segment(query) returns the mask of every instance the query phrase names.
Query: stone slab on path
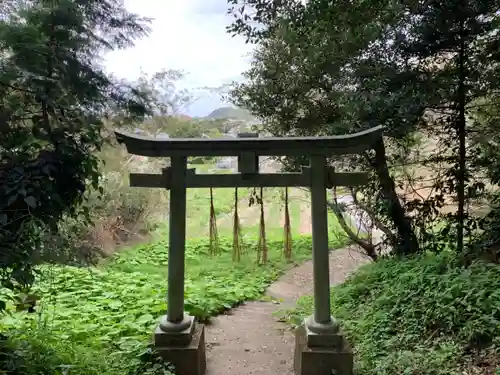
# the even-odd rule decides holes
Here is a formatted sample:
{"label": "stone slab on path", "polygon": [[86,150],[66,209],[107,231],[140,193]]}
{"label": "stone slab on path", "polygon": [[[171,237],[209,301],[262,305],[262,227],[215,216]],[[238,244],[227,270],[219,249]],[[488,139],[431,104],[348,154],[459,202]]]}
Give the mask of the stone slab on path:
{"label": "stone slab on path", "polygon": [[[296,301],[300,296],[312,294],[313,289],[312,268],[312,261],[308,262],[293,268],[287,272],[276,282],[269,287],[267,294],[280,300],[282,303],[252,301],[232,310],[226,315],[222,315],[213,319],[213,323],[207,326],[206,334],[207,352],[207,375],[293,375],[293,361],[294,339],[293,334],[284,323],[280,323],[272,314],[278,310],[294,306]],[[330,284],[334,285],[343,282],[347,276],[369,260],[353,247],[343,249],[333,250],[330,254]]]}

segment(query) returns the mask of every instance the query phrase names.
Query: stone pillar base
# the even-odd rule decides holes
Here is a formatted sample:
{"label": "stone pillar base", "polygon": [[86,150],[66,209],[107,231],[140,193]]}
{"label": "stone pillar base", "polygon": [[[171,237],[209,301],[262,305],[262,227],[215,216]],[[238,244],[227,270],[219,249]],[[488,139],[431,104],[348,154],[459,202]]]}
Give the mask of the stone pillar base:
{"label": "stone pillar base", "polygon": [[353,352],[341,333],[321,335],[315,334],[311,332],[304,325],[296,330],[295,335],[294,369],[296,375],[352,375],[353,371]]}
{"label": "stone pillar base", "polygon": [[155,329],[154,339],[156,352],[167,362],[171,363],[175,368],[175,375],[204,375],[206,370],[205,337],[205,325],[198,323],[193,323],[193,328],[186,330],[191,332],[182,332],[177,334],[167,333],[161,330],[159,326]]}

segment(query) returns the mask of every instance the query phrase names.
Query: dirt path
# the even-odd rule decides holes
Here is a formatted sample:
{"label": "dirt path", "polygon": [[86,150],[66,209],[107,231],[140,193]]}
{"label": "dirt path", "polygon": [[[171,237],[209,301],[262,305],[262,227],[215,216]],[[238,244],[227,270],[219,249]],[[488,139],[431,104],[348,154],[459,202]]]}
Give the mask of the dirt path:
{"label": "dirt path", "polygon": [[[277,322],[273,314],[277,310],[293,306],[298,297],[312,293],[312,262],[307,262],[302,265],[289,270],[282,278],[269,287],[267,294],[281,301],[281,303],[269,302],[249,302],[231,311],[230,315],[224,315],[214,319],[213,324],[207,327],[206,339],[207,343],[207,375],[293,375],[293,358],[294,338],[292,333],[285,324]],[[361,265],[369,261],[365,257],[353,248],[333,250],[330,254],[330,281],[332,285],[342,282],[347,276]]]}
{"label": "dirt path", "polygon": [[[267,294],[280,302],[249,302],[231,311],[227,314],[214,318],[212,324],[207,327],[206,337],[207,353],[207,375],[293,375],[293,361],[294,339],[293,334],[284,323],[278,322],[273,313],[280,309],[293,307],[299,296],[313,294],[312,262],[310,261],[290,270],[268,288]],[[334,285],[342,282],[351,273],[369,260],[354,248],[347,248],[331,251],[330,256],[330,283]],[[300,234],[308,234],[311,230],[311,222],[310,207],[307,201],[307,194],[294,188],[291,192],[291,199],[304,200],[300,205],[300,222],[292,225],[298,225]],[[258,222],[258,210],[244,208],[241,215],[247,225]],[[266,223],[276,219],[283,226],[283,215],[272,208],[266,211]],[[269,167],[267,172],[274,172],[276,168]]]}

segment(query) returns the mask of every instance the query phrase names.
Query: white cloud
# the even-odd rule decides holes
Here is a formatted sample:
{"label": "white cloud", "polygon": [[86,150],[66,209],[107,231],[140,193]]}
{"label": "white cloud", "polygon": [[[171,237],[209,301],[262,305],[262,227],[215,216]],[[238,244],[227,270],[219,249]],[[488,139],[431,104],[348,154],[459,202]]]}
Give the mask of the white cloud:
{"label": "white cloud", "polygon": [[248,54],[251,50],[250,46],[245,44],[243,38],[233,37],[226,33],[225,26],[229,24],[230,18],[226,15],[227,7],[227,0],[125,0],[125,5],[128,10],[142,16],[154,18],[151,26],[152,30],[150,36],[136,42],[135,47],[122,51],[115,51],[106,56],[106,67],[108,71],[120,77],[134,79],[139,76],[141,69],[148,73],[153,73],[162,69],[182,69],[188,74],[182,85],[187,88],[214,87],[227,83],[239,78],[241,73],[248,67],[249,59]]}

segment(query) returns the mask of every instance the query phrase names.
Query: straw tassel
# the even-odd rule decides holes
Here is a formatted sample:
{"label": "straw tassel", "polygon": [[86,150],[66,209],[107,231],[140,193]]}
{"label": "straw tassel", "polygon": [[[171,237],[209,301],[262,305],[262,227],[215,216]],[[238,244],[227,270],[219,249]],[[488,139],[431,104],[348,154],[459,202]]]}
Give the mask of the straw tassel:
{"label": "straw tassel", "polygon": [[266,238],[265,221],[264,204],[263,193],[263,189],[261,186],[260,191],[260,196],[259,200],[260,208],[260,221],[259,240],[257,250],[257,264],[267,264],[268,260],[268,251]]}
{"label": "straw tassel", "polygon": [[241,258],[242,248],[241,250],[242,242],[242,237],[239,217],[238,210],[238,190],[236,187],[235,192],[235,206],[234,210],[233,231],[233,261],[239,262]]}
{"label": "straw tassel", "polygon": [[285,209],[284,232],[284,248],[283,252],[285,257],[287,260],[291,260],[292,256],[292,241],[291,230],[289,210],[289,203],[288,188],[285,188]]}
{"label": "straw tassel", "polygon": [[211,257],[220,253],[219,240],[217,226],[217,218],[215,213],[213,193],[213,189],[210,187],[210,214],[209,231],[210,231],[209,235],[210,241],[209,250]]}

